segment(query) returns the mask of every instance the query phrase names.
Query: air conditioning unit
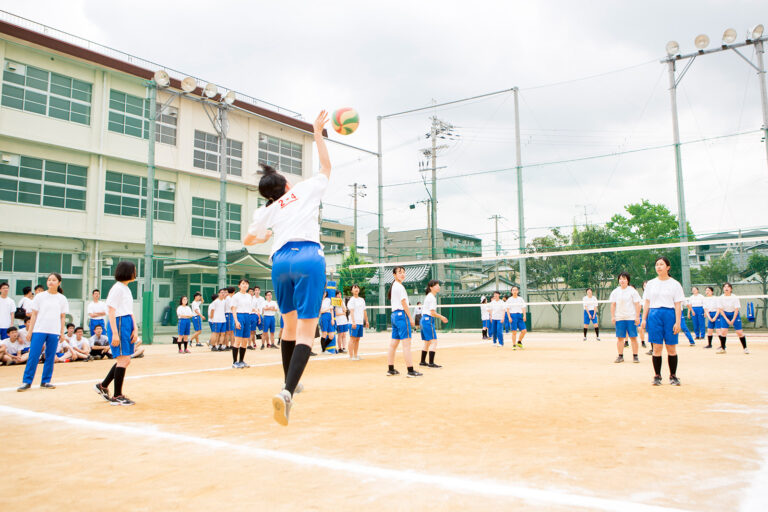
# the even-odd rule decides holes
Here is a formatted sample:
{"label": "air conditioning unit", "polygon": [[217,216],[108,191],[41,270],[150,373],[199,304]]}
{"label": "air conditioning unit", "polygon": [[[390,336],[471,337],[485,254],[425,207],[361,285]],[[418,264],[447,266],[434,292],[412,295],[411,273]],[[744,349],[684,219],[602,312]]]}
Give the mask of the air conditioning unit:
{"label": "air conditioning unit", "polygon": [[18,155],[3,153],[0,157],[2,164],[14,166],[20,166],[20,156]]}

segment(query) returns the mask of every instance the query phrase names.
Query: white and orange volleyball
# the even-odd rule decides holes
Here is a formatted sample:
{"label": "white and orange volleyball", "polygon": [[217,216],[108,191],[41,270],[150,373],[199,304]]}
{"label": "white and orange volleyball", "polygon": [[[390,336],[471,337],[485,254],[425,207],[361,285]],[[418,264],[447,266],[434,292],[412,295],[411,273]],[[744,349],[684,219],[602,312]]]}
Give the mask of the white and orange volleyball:
{"label": "white and orange volleyball", "polygon": [[331,120],[333,128],[336,132],[342,135],[348,135],[353,133],[358,128],[359,122],[359,113],[353,108],[346,107],[335,110],[332,114]]}

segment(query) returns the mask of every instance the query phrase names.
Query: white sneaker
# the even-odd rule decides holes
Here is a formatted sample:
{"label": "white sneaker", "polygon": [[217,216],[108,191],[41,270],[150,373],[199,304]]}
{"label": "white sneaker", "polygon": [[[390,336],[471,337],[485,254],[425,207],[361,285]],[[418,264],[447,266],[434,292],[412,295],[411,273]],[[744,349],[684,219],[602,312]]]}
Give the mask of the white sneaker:
{"label": "white sneaker", "polygon": [[600,341],[602,340],[598,337],[597,336],[596,341]]}
{"label": "white sneaker", "polygon": [[274,417],[275,421],[284,426],[288,425],[289,418],[292,402],[290,393],[286,390],[283,390],[273,397],[272,401],[274,412]]}
{"label": "white sneaker", "polygon": [[726,350],[722,348],[718,348],[716,352],[716,354],[725,354],[726,352]]}
{"label": "white sneaker", "polygon": [[745,348],[744,350],[744,354],[750,354],[750,352],[748,348]]}
{"label": "white sneaker", "polygon": [[[296,388],[294,394],[297,394],[303,392],[304,388],[303,384],[301,383],[299,383]],[[282,389],[285,390],[285,382],[284,385]]]}

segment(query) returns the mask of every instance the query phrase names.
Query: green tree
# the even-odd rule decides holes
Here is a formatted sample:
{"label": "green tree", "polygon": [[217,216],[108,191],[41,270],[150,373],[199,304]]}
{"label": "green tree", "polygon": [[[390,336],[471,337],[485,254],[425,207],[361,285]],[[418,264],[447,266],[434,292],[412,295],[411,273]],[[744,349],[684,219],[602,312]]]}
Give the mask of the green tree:
{"label": "green tree", "polygon": [[[568,288],[567,283],[573,279],[574,265],[575,261],[572,257],[560,256],[551,256],[543,258],[532,258],[528,260],[528,279],[533,282],[536,289],[548,302],[554,302],[550,305],[556,312],[558,320],[558,329],[562,328],[562,313],[566,304],[556,304],[568,299]],[[565,249],[570,243],[569,237],[563,234],[557,229],[553,229],[549,235],[535,238],[528,245],[528,251],[533,252],[551,252]]]}
{"label": "green tree", "polygon": [[339,271],[340,277],[340,281],[339,286],[345,296],[351,295],[351,289],[352,285],[357,284],[360,288],[360,296],[365,298],[366,289],[372,276],[375,274],[376,270],[373,268],[351,269],[349,267],[355,265],[365,264],[370,262],[363,260],[356,251],[352,250],[349,255],[342,263]]}
{"label": "green tree", "polygon": [[[756,275],[761,284],[763,295],[768,295],[768,256],[757,252],[753,252],[748,259],[747,266],[745,273],[747,276],[752,275]],[[768,299],[762,299],[762,323],[763,327],[768,326]]]}
{"label": "green tree", "polygon": [[695,273],[696,281],[703,283],[721,285],[729,280],[729,276],[736,274],[738,270],[733,258],[733,255],[729,252],[725,252],[721,257],[714,258],[704,265]]}

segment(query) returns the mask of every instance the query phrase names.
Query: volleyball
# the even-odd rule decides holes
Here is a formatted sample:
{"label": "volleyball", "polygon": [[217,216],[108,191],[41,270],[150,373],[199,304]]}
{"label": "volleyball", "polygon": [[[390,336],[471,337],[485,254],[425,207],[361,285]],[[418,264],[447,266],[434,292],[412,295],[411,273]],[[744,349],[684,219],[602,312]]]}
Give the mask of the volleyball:
{"label": "volleyball", "polygon": [[334,130],[338,133],[344,135],[352,134],[357,128],[359,124],[359,115],[355,109],[347,107],[335,110],[332,115],[332,125]]}

